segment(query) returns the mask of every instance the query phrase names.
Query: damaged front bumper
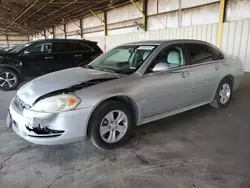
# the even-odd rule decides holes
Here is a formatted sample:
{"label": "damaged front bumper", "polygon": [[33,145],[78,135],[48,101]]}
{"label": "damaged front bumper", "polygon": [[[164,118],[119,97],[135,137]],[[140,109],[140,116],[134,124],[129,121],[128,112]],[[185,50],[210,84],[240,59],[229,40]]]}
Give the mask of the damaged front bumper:
{"label": "damaged front bumper", "polygon": [[86,136],[88,119],[93,108],[84,108],[65,112],[57,113],[50,113],[36,112],[25,108],[21,108],[13,99],[10,105],[9,111],[12,119],[12,127],[15,132],[23,138],[33,143],[44,145],[51,145],[64,144],[76,142],[84,140]]}

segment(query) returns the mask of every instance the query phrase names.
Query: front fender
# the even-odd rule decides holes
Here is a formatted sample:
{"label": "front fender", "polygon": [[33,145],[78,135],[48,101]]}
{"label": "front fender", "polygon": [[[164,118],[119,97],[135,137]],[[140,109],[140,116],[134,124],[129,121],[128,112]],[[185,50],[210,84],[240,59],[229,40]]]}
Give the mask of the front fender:
{"label": "front fender", "polygon": [[8,58],[3,58],[2,60],[1,58],[0,64],[0,68],[7,68],[14,69],[21,77],[21,71],[22,63],[21,61]]}

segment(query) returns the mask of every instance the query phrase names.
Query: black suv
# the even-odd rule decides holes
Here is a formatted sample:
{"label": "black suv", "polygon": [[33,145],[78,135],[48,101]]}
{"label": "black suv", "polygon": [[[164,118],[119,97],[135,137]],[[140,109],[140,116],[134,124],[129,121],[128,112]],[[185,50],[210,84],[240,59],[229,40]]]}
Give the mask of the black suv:
{"label": "black suv", "polygon": [[0,52],[0,89],[5,90],[11,90],[17,88],[20,83],[27,78],[33,78],[52,72],[73,67],[82,66],[87,64],[94,59],[103,53],[101,49],[98,46],[96,42],[85,40],[58,39],[57,39],[47,39],[45,40],[35,41],[24,44],[15,48],[9,52]]}

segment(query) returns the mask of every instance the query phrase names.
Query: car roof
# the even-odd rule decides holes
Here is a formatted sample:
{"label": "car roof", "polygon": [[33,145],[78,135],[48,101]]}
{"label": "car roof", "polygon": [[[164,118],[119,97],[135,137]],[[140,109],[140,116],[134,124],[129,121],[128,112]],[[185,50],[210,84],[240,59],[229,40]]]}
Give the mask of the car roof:
{"label": "car roof", "polygon": [[60,42],[64,41],[73,42],[82,42],[91,43],[95,43],[97,42],[83,39],[42,39],[40,40],[32,41],[33,43],[38,42],[54,42],[59,41],[57,42],[61,41]]}
{"label": "car roof", "polygon": [[224,55],[226,55],[227,54],[220,49],[214,45],[205,41],[192,39],[174,39],[172,40],[150,40],[134,42],[128,43],[121,45],[118,46],[135,45],[163,45],[179,43],[192,43],[203,44],[214,48]]}
{"label": "car roof", "polygon": [[201,40],[185,39],[175,39],[171,40],[150,40],[142,41],[127,43],[123,45],[159,45],[173,43],[187,43],[185,42],[189,43],[188,42],[196,43],[211,44],[209,43]]}

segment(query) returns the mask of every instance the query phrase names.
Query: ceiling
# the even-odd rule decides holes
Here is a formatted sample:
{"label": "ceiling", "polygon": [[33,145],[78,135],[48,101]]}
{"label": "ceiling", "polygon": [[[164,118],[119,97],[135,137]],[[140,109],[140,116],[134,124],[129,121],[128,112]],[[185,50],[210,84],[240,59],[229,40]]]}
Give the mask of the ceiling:
{"label": "ceiling", "polygon": [[0,34],[7,34],[11,32],[17,32],[21,34],[32,34],[40,31],[44,28],[49,28],[54,26],[58,24],[63,24],[71,21],[77,18],[81,18],[91,14],[89,10],[96,12],[111,9],[116,7],[130,2],[130,0],[0,0]]}

